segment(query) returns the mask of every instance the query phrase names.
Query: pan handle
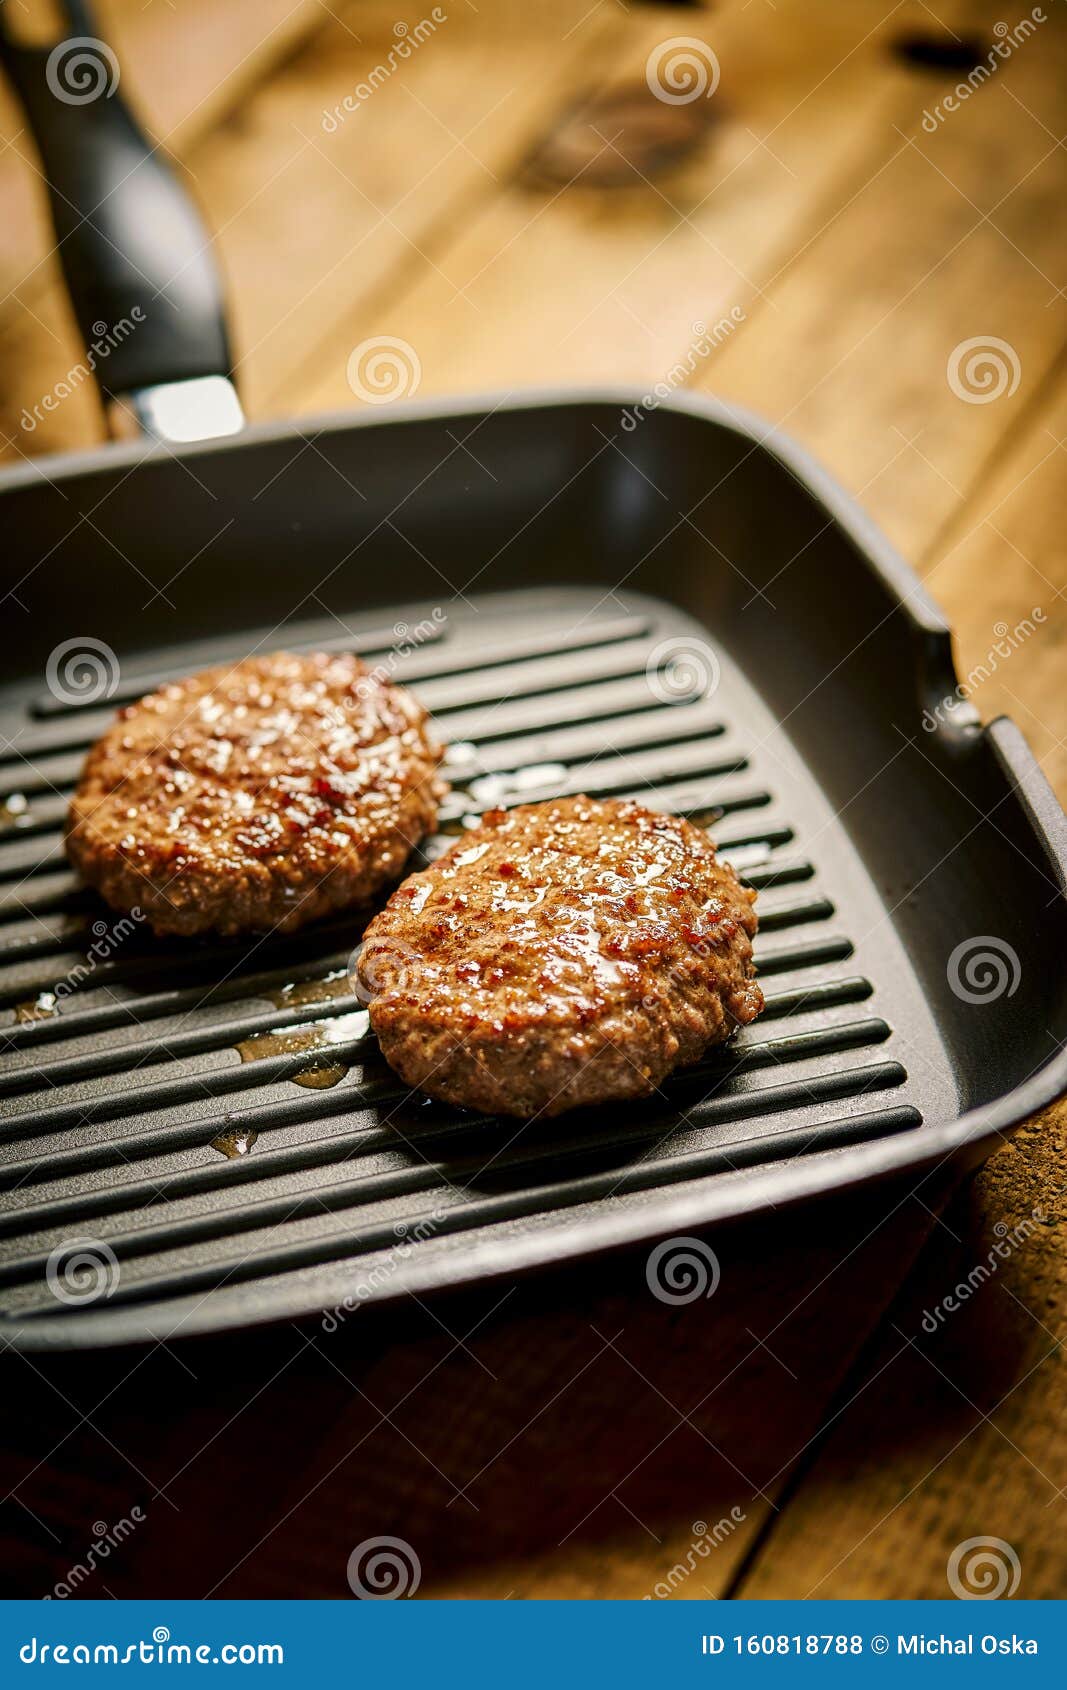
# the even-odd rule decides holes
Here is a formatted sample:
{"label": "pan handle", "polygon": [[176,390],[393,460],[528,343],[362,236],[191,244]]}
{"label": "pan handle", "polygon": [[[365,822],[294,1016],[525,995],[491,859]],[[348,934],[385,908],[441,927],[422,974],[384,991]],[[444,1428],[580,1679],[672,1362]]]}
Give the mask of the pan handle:
{"label": "pan handle", "polygon": [[9,7],[0,0],[0,57],[21,100],[43,162],[58,253],[89,361],[107,405],[113,433],[142,432],[161,440],[195,440],[235,432],[244,422],[230,374],[232,368],[220,283],[209,236],[196,210],[157,149],[150,146],[118,91],[119,65],[113,50],[100,36],[87,0],[62,0],[68,34],[48,45],[15,38]]}

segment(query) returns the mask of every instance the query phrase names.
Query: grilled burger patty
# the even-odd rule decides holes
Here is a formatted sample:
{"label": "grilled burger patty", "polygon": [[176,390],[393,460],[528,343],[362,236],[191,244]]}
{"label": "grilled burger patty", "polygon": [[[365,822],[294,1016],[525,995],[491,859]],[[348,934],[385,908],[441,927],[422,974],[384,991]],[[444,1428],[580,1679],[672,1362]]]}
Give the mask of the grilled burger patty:
{"label": "grilled burger patty", "polygon": [[158,690],[123,711],[89,754],[68,815],[67,852],[74,866],[114,909],[141,909],[157,933],[187,935],[295,929],[316,918],[362,902],[399,877],[412,847],[435,825],[441,786],[435,774],[442,751],[419,702],[350,655],[280,653],[206,671]]}
{"label": "grilled burger patty", "polygon": [[760,1013],[764,1003],[752,962],[755,893],[742,888],[732,868],[717,861],[710,838],[688,822],[626,802],[574,798],[490,812],[427,870],[409,875],[367,929],[356,965],[384,1057],[407,1084],[453,1104],[522,1117],[647,1095],[675,1068],[688,1064]]}

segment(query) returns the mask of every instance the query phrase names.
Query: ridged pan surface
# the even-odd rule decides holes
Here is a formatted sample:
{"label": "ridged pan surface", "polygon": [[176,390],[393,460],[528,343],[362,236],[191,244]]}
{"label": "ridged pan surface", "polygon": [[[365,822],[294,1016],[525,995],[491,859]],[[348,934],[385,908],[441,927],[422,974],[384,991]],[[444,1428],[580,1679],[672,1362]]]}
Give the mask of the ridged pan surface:
{"label": "ridged pan surface", "polygon": [[[430,858],[480,809],[568,793],[631,795],[710,827],[724,854],[759,892],[758,959],[768,1004],[764,1017],[693,1070],[676,1075],[649,1104],[585,1111],[542,1125],[485,1119],[409,1097],[381,1060],[346,969],[361,923],[345,918],[289,938],[212,945],[157,941],[106,913],[63,866],[61,819],[84,752],[112,708],[63,706],[46,693],[30,700],[19,747],[42,773],[34,790],[24,758],[0,767],[10,824],[0,844],[0,1001],[9,1021],[2,1074],[0,1292],[8,1321],[68,1324],[78,1296],[78,1243],[114,1285],[92,1304],[97,1325],[133,1307],[158,1331],[216,1324],[221,1297],[231,1319],[257,1311],[265,1288],[283,1286],[286,1307],[305,1312],[381,1295],[413,1259],[445,1283],[463,1279],[516,1232],[563,1236],[590,1218],[638,1210],[658,1187],[741,1177],[755,1163],[918,1128],[925,1116],[947,1117],[956,1101],[949,1068],[906,961],[861,865],[754,694],[706,632],[665,604],[561,590],[547,604],[533,595],[485,599],[435,622],[408,605],[339,642],[336,626],[289,629],[287,646],[350,643],[373,660],[405,630],[424,630],[391,665],[431,709],[452,747],[446,769],[453,783]],[[159,677],[190,671],[218,650],[161,653]]]}
{"label": "ridged pan surface", "polygon": [[[63,1348],[175,1336],[285,1317],[340,1320],[365,1303],[517,1272],[758,1212],[855,1183],[982,1152],[1066,1084],[1065,820],[1015,728],[940,709],[956,684],[946,627],[914,577],[802,453],[707,401],[671,401],[626,434],[618,396],[391,409],[387,419],[323,421],[305,435],[272,426],[175,456],[121,448],[6,476],[2,492],[14,677],[0,698],[0,1330],[22,1347]],[[355,649],[418,691],[450,743],[450,796],[430,856],[483,808],[565,793],[625,794],[696,819],[758,892],[765,1016],[644,1104],[591,1110],[533,1124],[483,1119],[409,1096],[382,1062],[346,970],[362,926],[354,916],[281,939],[219,944],[161,943],[76,888],[61,848],[64,811],[86,750],[120,705],[163,679],[266,649]],[[84,704],[45,682],[68,638],[86,629],[122,654],[119,683],[106,701]],[[1006,958],[1003,985],[968,987],[968,959]]]}

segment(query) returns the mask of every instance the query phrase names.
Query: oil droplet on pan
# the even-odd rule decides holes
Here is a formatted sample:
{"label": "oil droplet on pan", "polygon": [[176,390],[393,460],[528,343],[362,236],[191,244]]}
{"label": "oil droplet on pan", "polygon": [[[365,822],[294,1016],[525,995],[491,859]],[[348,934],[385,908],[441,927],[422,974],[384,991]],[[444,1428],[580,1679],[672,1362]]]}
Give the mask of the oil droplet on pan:
{"label": "oil droplet on pan", "polygon": [[467,790],[470,797],[479,805],[490,808],[506,803],[509,799],[522,797],[535,792],[557,789],[566,779],[569,770],[561,763],[543,763],[526,766],[520,769],[485,775],[469,782]]}
{"label": "oil droplet on pan", "polygon": [[724,812],[720,806],[710,805],[705,807],[693,810],[685,810],[681,812],[692,825],[701,828],[708,828],[712,826],[722,818]]}
{"label": "oil droplet on pan", "polygon": [[[304,1052],[313,1053],[362,1037],[369,1027],[366,1011],[356,1011],[327,1021],[255,1035],[238,1043],[236,1048],[245,1062]],[[294,1083],[317,1089],[324,1089],[338,1084],[348,1072],[348,1063],[309,1062],[308,1067],[287,1077]]]}
{"label": "oil droplet on pan", "polygon": [[309,1088],[320,1089],[328,1089],[338,1084],[349,1072],[348,1066],[344,1064],[315,1066],[292,1076],[293,1083]]}
{"label": "oil droplet on pan", "polygon": [[17,1023],[26,1023],[51,1018],[57,1014],[55,993],[43,991],[35,999],[15,1004],[15,1018]]}
{"label": "oil droplet on pan", "polygon": [[278,1008],[282,1009],[317,1003],[327,1003],[337,998],[350,995],[352,990],[347,970],[340,969],[320,978],[291,983],[261,993]]}
{"label": "oil droplet on pan", "polygon": [[258,1137],[258,1133],[254,1128],[246,1131],[237,1131],[221,1134],[210,1142],[210,1147],[230,1159],[235,1159],[248,1154]]}
{"label": "oil droplet on pan", "polygon": [[27,800],[24,794],[16,792],[9,795],[6,801],[0,801],[0,831],[4,831],[27,826],[32,819]]}

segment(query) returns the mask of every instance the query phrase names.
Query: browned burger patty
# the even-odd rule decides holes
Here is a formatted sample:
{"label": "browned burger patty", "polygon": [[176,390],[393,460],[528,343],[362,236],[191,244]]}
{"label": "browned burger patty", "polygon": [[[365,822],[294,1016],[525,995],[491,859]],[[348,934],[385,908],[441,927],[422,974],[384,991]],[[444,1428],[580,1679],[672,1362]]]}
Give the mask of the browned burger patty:
{"label": "browned burger patty", "polygon": [[386,1059],[406,1083],[453,1104],[523,1117],[649,1094],[675,1067],[689,1064],[761,1012],[764,997],[754,979],[751,942],[757,926],[752,892],[742,889],[732,868],[718,862],[710,838],[682,819],[649,811],[633,802],[601,802],[579,797],[490,813],[426,871],[409,875],[367,930],[357,963],[373,1026]]}
{"label": "browned burger patty", "polygon": [[89,754],[68,817],[67,852],[76,869],[117,910],[141,909],[156,932],[187,935],[292,929],[367,899],[399,876],[413,846],[435,825],[440,787],[435,773],[441,754],[424,710],[413,697],[350,655],[278,653],[207,671],[160,689],[124,710]]}

